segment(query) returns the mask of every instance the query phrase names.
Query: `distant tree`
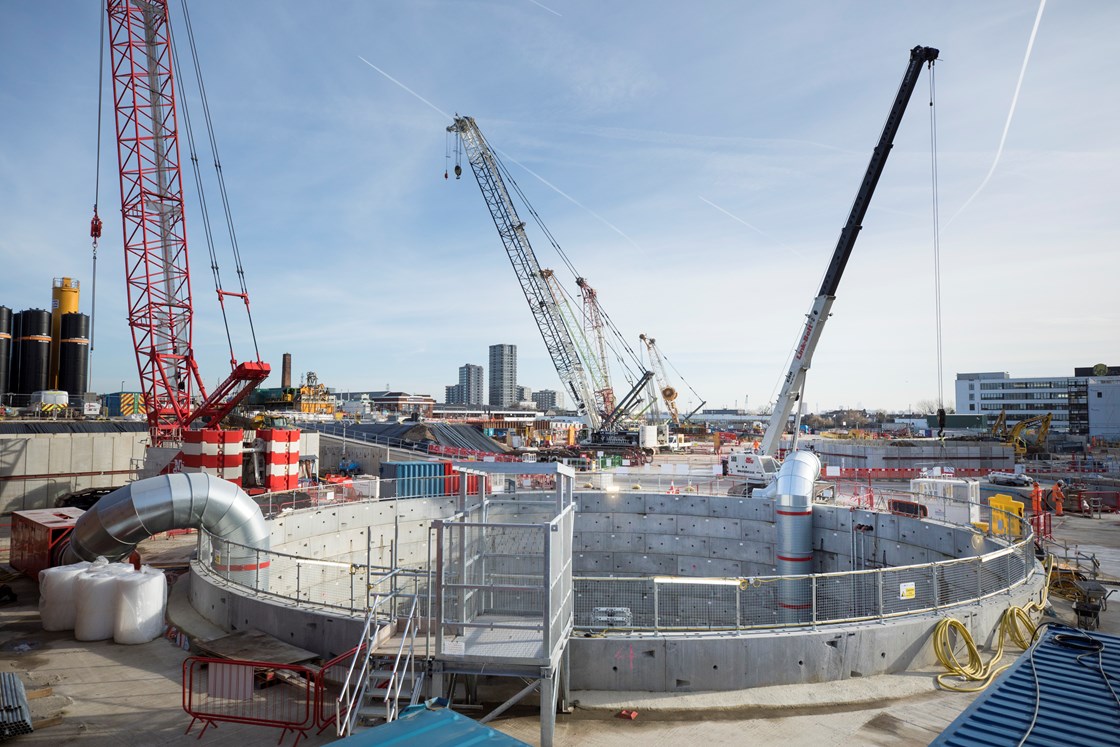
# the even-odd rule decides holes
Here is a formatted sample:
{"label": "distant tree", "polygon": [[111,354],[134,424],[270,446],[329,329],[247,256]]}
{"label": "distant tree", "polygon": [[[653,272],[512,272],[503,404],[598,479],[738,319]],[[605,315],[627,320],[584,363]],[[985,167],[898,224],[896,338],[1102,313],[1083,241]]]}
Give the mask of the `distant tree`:
{"label": "distant tree", "polygon": [[[916,402],[917,412],[925,414],[936,414],[939,407],[939,402],[935,399],[924,399]],[[944,408],[947,414],[951,414],[955,413],[955,408],[946,404],[945,408]]]}
{"label": "distant tree", "polygon": [[815,414],[809,414],[802,421],[815,431],[831,428],[835,426],[835,421],[831,418]]}
{"label": "distant tree", "polygon": [[918,401],[915,406],[918,413],[927,414],[936,414],[939,407],[938,399],[924,399]]}

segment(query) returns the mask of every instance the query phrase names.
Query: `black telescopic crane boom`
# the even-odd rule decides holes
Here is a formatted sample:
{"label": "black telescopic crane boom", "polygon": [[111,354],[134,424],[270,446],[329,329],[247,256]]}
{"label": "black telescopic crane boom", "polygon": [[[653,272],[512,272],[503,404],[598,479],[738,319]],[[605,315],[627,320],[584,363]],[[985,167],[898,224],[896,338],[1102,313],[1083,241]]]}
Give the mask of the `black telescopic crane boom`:
{"label": "black telescopic crane boom", "polygon": [[808,314],[761,445],[761,452],[765,455],[774,456],[795,402],[800,398],[804,385],[806,373],[826,322],[842,275],[862,226],[862,222],[881,175],[904,113],[915,88],[922,67],[935,61],[940,52],[932,47],[915,46],[910,52],[910,60],[879,140],[873,151],[869,164],[825,275],[819,292]]}

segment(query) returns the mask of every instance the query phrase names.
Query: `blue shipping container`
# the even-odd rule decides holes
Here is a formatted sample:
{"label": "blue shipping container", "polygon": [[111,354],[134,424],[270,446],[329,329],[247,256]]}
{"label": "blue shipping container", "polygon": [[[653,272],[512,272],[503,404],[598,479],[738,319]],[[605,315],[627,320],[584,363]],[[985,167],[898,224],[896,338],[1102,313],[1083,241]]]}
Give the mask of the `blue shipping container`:
{"label": "blue shipping container", "polygon": [[446,495],[448,479],[445,474],[446,466],[445,462],[382,462],[378,472],[381,480],[381,498],[437,497]]}

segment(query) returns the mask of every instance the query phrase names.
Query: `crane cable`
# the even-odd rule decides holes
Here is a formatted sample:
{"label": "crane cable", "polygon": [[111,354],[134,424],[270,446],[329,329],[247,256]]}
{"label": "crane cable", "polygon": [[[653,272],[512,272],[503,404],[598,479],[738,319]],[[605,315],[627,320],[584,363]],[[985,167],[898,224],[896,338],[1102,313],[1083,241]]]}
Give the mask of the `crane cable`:
{"label": "crane cable", "polygon": [[699,394],[684,378],[666,354],[659,349],[659,353],[661,357],[669,366],[679,378],[688,388],[699,400],[703,399]]}
{"label": "crane cable", "polygon": [[937,149],[935,65],[929,62],[929,91],[931,170],[932,198],[933,246],[935,305],[936,367],[938,400],[938,437],[944,452],[945,409],[943,375],[942,313],[941,290],[938,173]]}
{"label": "crane cable", "polygon": [[[187,39],[214,166],[222,206],[239,284],[240,293],[228,293],[223,287],[205,194],[186,97],[180,97],[191,160],[212,270],[230,353],[231,365],[236,365],[228,316],[224,301],[225,295],[238,295],[244,303],[255,355],[260,361],[260,355],[248,298],[244,272],[216,140],[190,16],[187,0],[182,0],[182,10]],[[185,81],[181,73],[178,54],[172,54],[176,77],[181,81]],[[168,25],[169,37],[173,37],[170,23]]]}
{"label": "crane cable", "polygon": [[102,234],[102,222],[98,214],[101,138],[103,96],[106,13],[101,13],[99,44],[97,130],[95,165],[95,197],[93,205],[93,214],[90,224],[90,234],[92,241],[91,300],[90,309],[89,350],[86,387],[87,391],[92,390],[93,354],[95,347],[95,328],[97,251],[99,240]]}

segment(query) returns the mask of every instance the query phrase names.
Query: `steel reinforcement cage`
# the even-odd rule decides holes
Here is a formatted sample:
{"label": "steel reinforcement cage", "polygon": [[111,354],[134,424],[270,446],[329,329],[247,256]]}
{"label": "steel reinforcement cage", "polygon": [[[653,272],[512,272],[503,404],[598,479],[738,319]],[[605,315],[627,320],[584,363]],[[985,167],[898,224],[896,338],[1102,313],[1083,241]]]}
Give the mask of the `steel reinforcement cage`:
{"label": "steel reinforcement cage", "polygon": [[[986,506],[984,528],[969,526],[1004,547],[977,556],[904,566],[800,575],[709,578],[672,576],[569,576],[572,585],[565,590],[556,584],[562,567],[571,574],[571,547],[561,542],[546,542],[542,528],[555,523],[560,535],[569,537],[575,514],[570,507],[550,522],[514,525],[496,522],[472,536],[462,521],[443,538],[431,537],[433,562],[437,546],[445,546],[444,564],[450,564],[442,599],[446,624],[453,626],[473,620],[486,609],[534,619],[524,624],[540,632],[546,649],[563,636],[563,608],[572,609],[571,624],[580,631],[732,631],[870,621],[938,611],[1010,592],[1040,572],[1031,523],[1018,517]],[[223,560],[242,547],[202,531],[198,557],[205,572],[241,588],[284,601],[360,617],[378,600],[387,615],[408,607],[414,598],[421,617],[439,609],[437,583],[427,568],[410,569],[305,557],[290,553],[252,548],[258,567],[268,569],[255,579],[230,572]],[[777,601],[782,583],[796,590],[805,606],[797,620],[780,619]],[[290,502],[290,496],[258,496],[263,511],[275,515],[280,504],[291,510],[312,510],[323,505],[315,500]],[[461,546],[484,562],[455,564],[451,549]],[[894,496],[882,490],[871,507],[886,507]],[[350,502],[372,502],[357,492]],[[438,523],[451,527],[451,517]]]}

